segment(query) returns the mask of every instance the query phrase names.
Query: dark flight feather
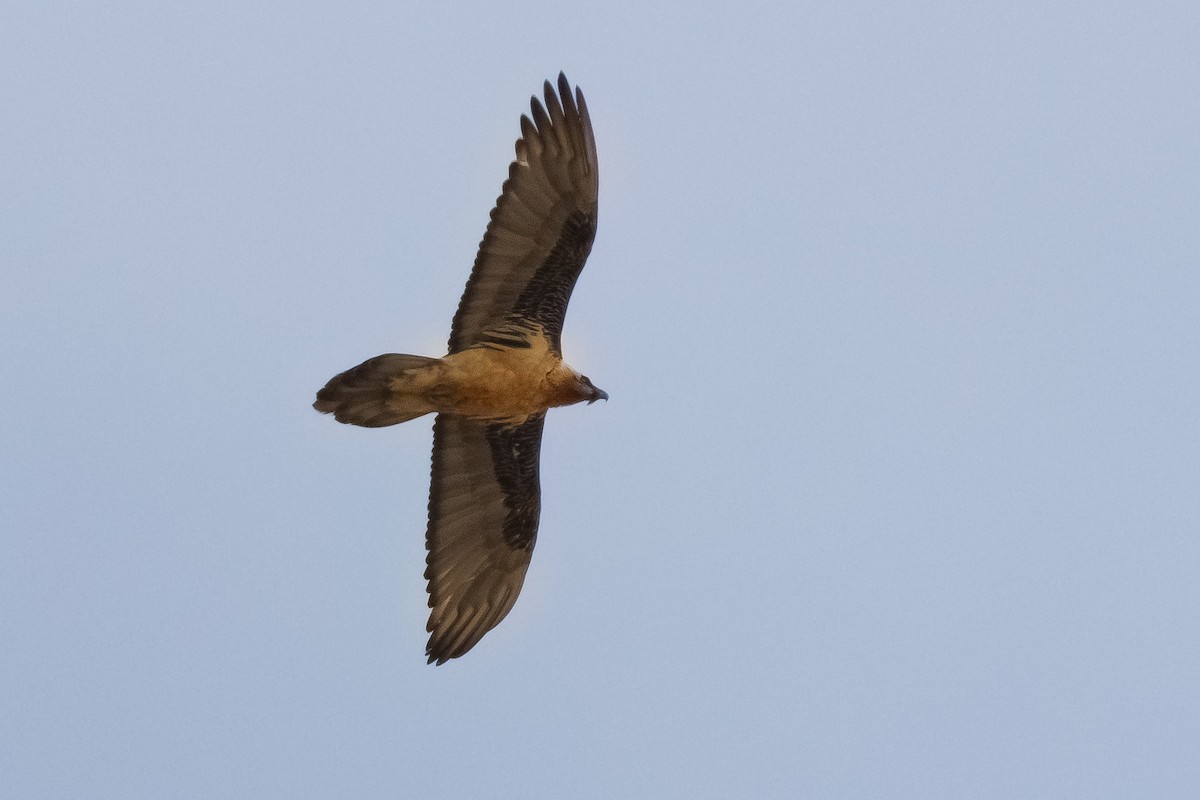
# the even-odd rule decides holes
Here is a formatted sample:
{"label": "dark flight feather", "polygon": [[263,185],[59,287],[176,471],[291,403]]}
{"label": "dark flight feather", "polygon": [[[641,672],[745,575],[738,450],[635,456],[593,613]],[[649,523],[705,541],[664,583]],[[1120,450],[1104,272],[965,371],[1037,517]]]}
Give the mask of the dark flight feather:
{"label": "dark flight feather", "polygon": [[548,80],[544,86],[545,105],[531,99],[531,118],[521,117],[522,137],[515,143],[516,156],[493,211],[452,326],[448,351],[455,353],[478,342],[485,331],[514,316],[543,324],[555,353],[561,353],[560,335],[569,298],[592,246],[597,224],[598,168],[593,130],[581,90],[572,91],[563,73],[559,73],[557,94]]}
{"label": "dark flight feather", "polygon": [[544,414],[538,414],[519,426],[506,426],[442,414],[435,420],[426,568],[431,615],[426,629],[431,633],[426,652],[430,663],[441,663],[464,654],[509,613],[521,589],[536,538],[540,508],[539,456]]}

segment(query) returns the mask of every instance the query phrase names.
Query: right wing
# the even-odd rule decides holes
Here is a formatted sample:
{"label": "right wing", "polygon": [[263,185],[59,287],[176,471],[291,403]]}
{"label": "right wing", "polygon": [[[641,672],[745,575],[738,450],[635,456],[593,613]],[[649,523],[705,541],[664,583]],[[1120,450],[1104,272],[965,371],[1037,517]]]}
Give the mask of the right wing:
{"label": "right wing", "polygon": [[560,352],[559,339],[569,298],[592,246],[597,222],[598,168],[594,136],[583,93],[576,87],[574,97],[565,76],[560,72],[557,96],[548,80],[544,86],[545,108],[535,97],[531,102],[531,117],[521,116],[522,137],[516,141],[516,157],[494,208],[452,326],[448,352],[455,353],[477,342],[481,333],[504,323],[510,314],[542,324],[556,352]]}

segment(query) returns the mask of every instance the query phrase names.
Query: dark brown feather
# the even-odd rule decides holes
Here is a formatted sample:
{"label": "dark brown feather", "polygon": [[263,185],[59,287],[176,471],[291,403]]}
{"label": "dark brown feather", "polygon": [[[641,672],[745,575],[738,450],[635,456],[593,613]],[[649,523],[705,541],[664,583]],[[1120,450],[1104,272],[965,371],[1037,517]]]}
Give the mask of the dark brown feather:
{"label": "dark brown feather", "polygon": [[405,354],[384,354],[370,359],[359,365],[335,376],[318,392],[313,407],[323,413],[333,413],[339,422],[368,427],[380,427],[398,424],[429,413],[432,409],[419,398],[400,396],[391,390],[391,382],[408,371],[421,369],[437,362],[437,359]]}
{"label": "dark brown feather", "polygon": [[502,323],[511,315],[542,323],[555,351],[561,353],[560,334],[571,293],[591,249],[597,222],[598,165],[593,130],[581,90],[572,91],[563,73],[559,73],[557,94],[548,80],[544,87],[545,106],[534,97],[531,101],[531,118],[521,117],[522,138],[516,142],[516,155],[490,220],[452,326],[448,351],[455,353],[477,342],[484,331]]}
{"label": "dark brown feather", "polygon": [[427,647],[428,660],[439,664],[465,654],[510,611],[520,592],[536,538],[540,509],[539,456],[544,414],[540,414],[517,426],[506,426],[442,414],[435,419],[427,548],[427,573],[430,613],[427,629],[431,634]]}

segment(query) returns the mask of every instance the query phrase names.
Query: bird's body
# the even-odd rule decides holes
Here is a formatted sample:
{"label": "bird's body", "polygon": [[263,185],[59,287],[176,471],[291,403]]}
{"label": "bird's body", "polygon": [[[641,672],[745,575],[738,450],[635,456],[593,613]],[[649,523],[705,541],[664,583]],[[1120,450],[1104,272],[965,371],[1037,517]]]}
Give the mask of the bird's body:
{"label": "bird's body", "polygon": [[594,140],[584,98],[560,73],[557,96],[549,82],[545,83],[545,108],[535,98],[531,104],[532,120],[522,116],[522,136],[516,143],[517,156],[492,216],[452,327],[448,354],[441,358],[396,354],[380,355],[332,378],[318,394],[314,407],[343,422],[368,427],[385,427],[436,412],[427,548],[427,575],[431,610],[427,656],[438,664],[465,653],[509,612],[521,588],[537,532],[540,509],[539,454],[542,426],[547,409],[608,397],[561,359],[561,328],[571,292],[590,250],[596,224],[598,173]]}
{"label": "bird's body", "polygon": [[539,325],[510,326],[503,328],[506,344],[496,343],[498,337],[437,359],[396,354],[379,356],[340,376],[336,398],[332,389],[315,404],[317,410],[333,413],[339,421],[371,427],[394,424],[429,413],[451,414],[476,421],[517,425],[551,408],[597,399],[594,389],[556,353]]}
{"label": "bird's body", "polygon": [[550,408],[596,399],[596,395],[550,346],[542,331],[531,331],[526,339],[529,347],[514,347],[503,345],[479,345],[447,356],[439,361],[440,372],[431,393],[439,402],[438,413],[452,413],[469,419],[520,425],[536,414],[543,413]]}

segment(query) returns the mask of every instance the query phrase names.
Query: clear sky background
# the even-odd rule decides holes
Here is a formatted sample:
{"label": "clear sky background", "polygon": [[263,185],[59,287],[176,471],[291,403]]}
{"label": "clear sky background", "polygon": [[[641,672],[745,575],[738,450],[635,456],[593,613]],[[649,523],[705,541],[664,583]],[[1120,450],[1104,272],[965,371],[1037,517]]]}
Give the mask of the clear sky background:
{"label": "clear sky background", "polygon": [[[1172,3],[481,4],[466,11],[401,3],[42,3],[0,7],[0,795],[16,798],[648,797],[1017,798],[1196,797],[1200,772],[1200,4]],[[309,406],[328,377],[382,351],[439,354],[531,95],[562,69],[587,92],[600,150],[601,206],[598,240],[570,307],[564,343],[568,360],[612,394],[611,402],[551,412],[544,443],[542,532],[523,594],[511,616],[466,657],[439,668],[425,666],[423,553],[430,420],[377,431],[340,426]]]}

